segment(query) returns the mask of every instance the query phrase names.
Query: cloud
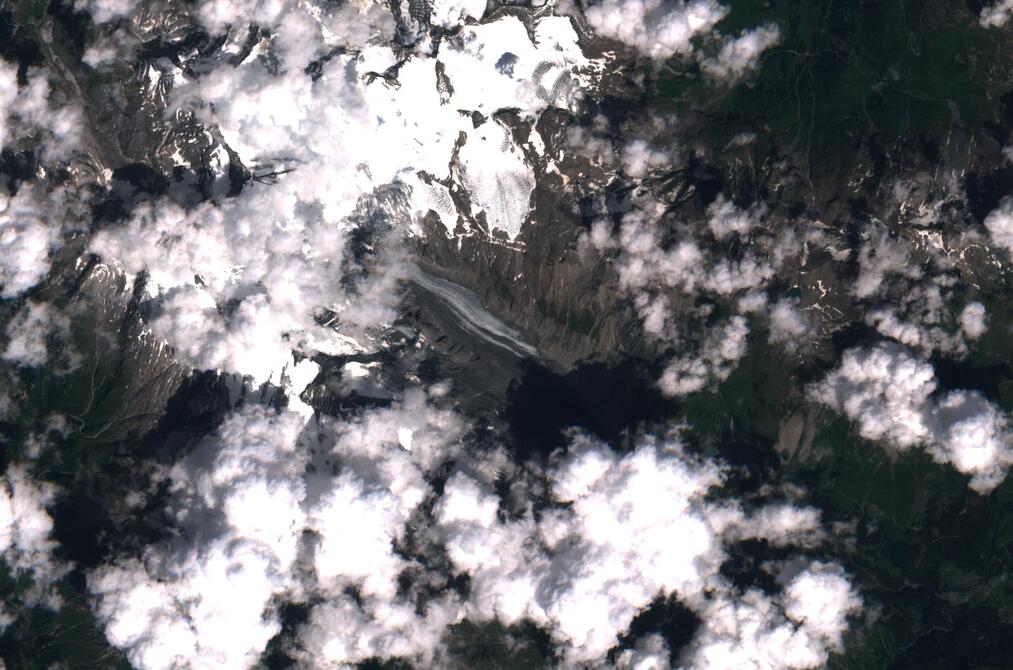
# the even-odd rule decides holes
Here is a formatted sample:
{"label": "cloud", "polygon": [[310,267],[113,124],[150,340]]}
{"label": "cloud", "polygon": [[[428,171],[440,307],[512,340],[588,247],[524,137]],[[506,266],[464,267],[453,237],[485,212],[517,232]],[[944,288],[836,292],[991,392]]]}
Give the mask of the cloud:
{"label": "cloud", "polygon": [[[80,208],[72,191],[63,187],[52,188],[44,194],[39,187],[23,183],[13,192],[9,184],[0,185],[0,298],[12,298],[30,289],[49,272],[49,255],[60,243],[61,227],[77,226]],[[38,68],[28,68],[24,85],[18,83],[17,66],[0,59],[0,148],[31,149],[45,168],[53,161],[67,161],[77,149],[81,125],[78,109],[60,103],[51,91],[45,71]]]}
{"label": "cloud", "polygon": [[107,23],[120,18],[130,16],[133,10],[135,3],[130,0],[75,0],[74,6],[77,11],[85,11],[92,15],[92,20],[97,24]]}
{"label": "cloud", "polygon": [[794,351],[805,344],[812,337],[814,326],[811,317],[799,308],[797,300],[783,299],[771,306],[769,314],[769,341],[773,343],[782,343],[789,351]]}
{"label": "cloud", "polygon": [[[243,403],[208,437],[164,472],[164,539],[88,572],[88,587],[105,634],[139,668],[244,668],[256,665],[270,640],[282,632],[282,606],[293,602],[307,607],[307,619],[286,632],[282,643],[301,667],[339,668],[372,659],[405,658],[421,667],[441,667],[448,627],[465,619],[533,622],[546,630],[568,663],[601,663],[638,615],[660,597],[673,597],[703,618],[687,663],[712,659],[711,650],[730,641],[738,658],[775,667],[811,667],[835,648],[859,599],[840,567],[804,558],[823,538],[817,511],[776,500],[750,505],[716,500],[727,473],[723,466],[690,456],[676,436],[643,439],[627,454],[578,434],[547,466],[514,464],[503,450],[482,451],[464,440],[470,426],[443,405],[444,386],[402,391],[387,406],[352,410],[333,420],[292,399],[285,409]],[[135,205],[127,219],[101,227],[87,248],[136,282],[152,332],[170,344],[183,364],[237,373],[297,394],[319,371],[302,357],[363,351],[375,329],[393,322],[406,269],[402,237],[419,234],[417,218],[433,199],[419,195],[430,176],[450,185],[471,207],[437,213],[464,221],[478,212],[516,243],[527,213],[534,141],[521,144],[522,128],[551,106],[575,109],[593,74],[568,17],[541,16],[529,26],[514,16],[462,27],[435,44],[370,2],[328,5],[212,0],[195,9],[209,32],[243,34],[248,23],[263,27],[265,36],[243,62],[210,63],[198,76],[177,78],[170,111],[188,111],[233,149],[256,177],[236,196],[183,205],[168,198]],[[739,239],[759,237],[761,207],[743,211],[721,198],[693,234],[662,246],[658,211],[629,214],[615,237],[599,224],[591,242],[616,257],[619,277],[650,333],[665,345],[680,345],[661,382],[669,394],[686,393],[726,377],[746,351],[747,321],[742,315],[717,316],[712,303],[747,297],[757,306],[775,270],[759,251],[738,249]],[[590,22],[655,58],[692,52],[692,38],[709,31],[727,10],[706,0],[670,5],[608,1],[587,9]],[[41,197],[25,187],[5,201],[5,213],[19,197],[24,214],[0,220],[0,240],[16,259],[0,265],[4,294],[18,295],[45,277],[61,229],[43,224]],[[722,572],[738,543],[748,539],[802,550],[773,593],[733,585]],[[662,667],[672,660],[661,638],[647,635],[617,658],[628,667]],[[622,145],[618,157],[630,175],[647,174],[667,158],[644,141]],[[447,27],[485,12],[473,2],[439,4],[433,21]],[[676,304],[697,293],[708,298],[686,320],[705,329],[677,331]],[[771,657],[763,640],[782,640],[783,631],[794,631],[790,658]],[[89,1],[96,22],[124,15],[125,4]],[[49,101],[43,86],[12,94],[8,73],[2,95]],[[39,361],[43,353],[23,342],[11,351],[20,360]],[[955,416],[977,407],[969,396],[942,408]],[[722,67],[749,67],[748,43]],[[33,314],[31,306],[9,335],[20,342]],[[6,137],[25,125],[25,115],[4,118]],[[954,439],[990,428],[980,421],[958,429]],[[735,626],[740,612],[758,622],[754,629]],[[601,160],[615,150],[602,139]],[[60,119],[39,113],[48,129]]]}
{"label": "cloud", "polygon": [[704,253],[694,239],[678,240],[665,250],[661,245],[659,237],[660,231],[653,220],[644,213],[635,211],[625,215],[617,240],[620,253],[617,267],[621,287],[631,292],[642,289],[658,280],[671,287],[676,287],[685,292],[692,292],[707,279],[703,267]]}
{"label": "cloud", "polygon": [[[509,625],[524,617],[546,628],[561,647],[565,665],[599,662],[637,615],[657,597],[673,596],[700,615],[705,623],[692,642],[689,667],[707,667],[716,647],[737,631],[739,668],[752,664],[775,668],[817,667],[831,649],[838,648],[847,617],[858,609],[859,599],[839,567],[814,563],[785,585],[785,591],[772,599],[757,590],[742,594],[725,582],[719,571],[735,538],[772,536],[789,542],[813,530],[819,516],[808,510],[764,509],[751,518],[736,508],[705,502],[709,493],[721,484],[724,472],[712,463],[698,462],[685,454],[677,438],[643,440],[634,451],[623,456],[586,437],[577,436],[549,473],[553,501],[562,505],[543,512],[538,521],[529,516],[502,521],[497,497],[475,480],[459,472],[452,477],[434,513],[454,565],[471,577],[472,594],[468,604],[474,616],[495,616]],[[762,608],[762,625],[785,636],[793,635],[805,650],[783,659],[777,646],[750,637],[766,631],[737,627],[732,610],[746,607]],[[619,667],[667,667],[668,651],[657,637],[650,637],[619,657]],[[652,502],[659,499],[667,500],[663,507]],[[787,617],[779,613],[786,603]]]}
{"label": "cloud", "polygon": [[998,1],[982,10],[979,19],[980,24],[984,27],[1002,27],[1009,19],[1013,14],[1013,0],[998,0]]}
{"label": "cloud", "polygon": [[888,343],[869,348],[848,350],[843,355],[839,367],[810,390],[815,400],[836,408],[858,422],[860,435],[872,440],[884,440],[902,448],[908,448],[927,441],[931,433],[925,406],[936,387],[934,372],[930,364],[920,361],[907,353],[898,345]]}
{"label": "cloud", "polygon": [[657,634],[649,634],[637,640],[635,647],[621,652],[617,657],[616,670],[667,670],[671,669],[670,660],[670,653],[663,637]]}
{"label": "cloud", "polygon": [[900,306],[889,305],[868,310],[865,316],[865,321],[883,335],[909,347],[917,349],[927,356],[936,351],[958,356],[966,353],[966,344],[960,331],[952,332],[940,322],[951,322],[952,316],[944,300],[942,291],[937,286],[927,285],[912,290],[910,294],[901,299],[904,304]]}
{"label": "cloud", "polygon": [[[776,237],[762,231],[767,209],[762,203],[743,210],[721,195],[707,209],[705,222],[676,222],[666,217],[661,206],[647,199],[637,200],[637,208],[625,214],[616,235],[607,221],[595,221],[584,244],[614,258],[619,288],[630,296],[647,336],[678,351],[669,361],[659,383],[666,395],[679,396],[700,391],[709,385],[726,379],[746,352],[749,327],[744,315],[714,318],[715,304],[724,301],[736,311],[770,317],[773,340],[794,347],[811,326],[801,313],[792,312],[785,301],[768,311],[766,290],[775,274],[775,267],[797,252],[800,246],[795,235]],[[738,243],[743,238],[751,241],[747,247]]]}
{"label": "cloud", "polygon": [[976,391],[952,391],[940,397],[932,409],[935,440],[928,447],[929,452],[937,462],[950,463],[959,471],[971,476],[970,487],[981,493],[988,493],[1005,479],[1007,469],[1013,462],[1013,434],[1010,429],[1008,417]]}
{"label": "cloud", "polygon": [[46,72],[39,68],[29,68],[26,73],[26,83],[19,86],[16,65],[7,63],[0,57],[0,147],[13,147],[21,140],[30,141],[35,151],[45,160],[68,160],[77,148],[82,126],[80,111],[75,107],[61,103],[51,89]]}
{"label": "cloud", "polygon": [[131,559],[97,569],[88,576],[88,585],[96,600],[96,612],[111,643],[124,649],[133,664],[145,670],[186,666],[194,668],[247,668],[254,664],[268,641],[280,631],[275,600],[294,588],[293,567],[303,527],[301,505],[306,489],[301,477],[305,464],[300,457],[303,423],[298,414],[248,406],[227,420],[216,434],[170,471],[173,498],[167,511],[178,529],[176,538],[148,547],[141,560]]}
{"label": "cloud", "polygon": [[626,144],[623,148],[620,157],[625,173],[630,177],[638,179],[646,177],[650,172],[663,168],[669,168],[672,161],[672,156],[671,152],[652,146],[644,139],[636,139]]}
{"label": "cloud", "polygon": [[593,165],[610,166],[615,162],[615,152],[612,141],[607,137],[603,137],[605,130],[606,119],[602,115],[595,118],[593,126],[590,130],[579,126],[568,126],[565,141],[565,148],[589,160]]}
{"label": "cloud", "polygon": [[[683,235],[671,242],[662,239],[664,228],[649,214],[638,210],[625,215],[616,243],[619,249],[618,268],[621,287],[634,293],[656,283],[690,294],[705,291],[720,295],[730,295],[746,289],[762,287],[773,275],[773,268],[751,250],[747,250],[738,258],[730,258],[718,251],[708,254],[698,240],[690,235]],[[708,210],[708,223],[716,238],[727,239],[737,230],[743,232],[755,225],[762,212],[762,207],[745,213],[726,201],[720,200]],[[603,249],[610,246],[604,238],[595,243]]]}
{"label": "cloud", "polygon": [[970,476],[970,487],[981,493],[988,493],[1005,478],[1007,468],[1013,461],[1013,436],[1010,432],[1008,419],[978,391],[958,390],[937,394],[937,382],[931,365],[916,358],[895,343],[883,343],[872,347],[849,349],[843,355],[839,367],[810,389],[810,398],[843,412],[857,424],[859,434],[867,439],[885,442],[903,450],[921,445],[939,463],[949,463],[957,470]]}
{"label": "cloud", "polygon": [[708,32],[727,14],[727,9],[713,0],[696,0],[665,3],[660,0],[604,0],[596,3],[588,3],[583,10],[588,23],[599,35],[619,41],[636,48],[642,55],[655,59],[664,59],[677,54],[686,55],[693,50],[692,37]]}
{"label": "cloud", "polygon": [[[59,243],[59,226],[49,224],[47,202],[40,190],[30,185],[22,185],[15,195],[8,194],[5,187],[0,187],[0,297],[9,298],[17,296],[33,287],[48,274],[50,267],[50,253]],[[50,202],[56,204],[61,199],[61,191],[50,195]]]}
{"label": "cloud", "polygon": [[[218,1],[201,5],[197,14],[209,30],[222,31],[240,16],[272,34],[257,48],[272,52],[272,60],[252,57],[235,66],[225,62],[195,78],[179,78],[171,97],[173,109],[190,111],[209,128],[215,128],[254,174],[284,172],[270,183],[251,182],[237,196],[185,207],[165,199],[137,206],[128,221],[106,227],[91,239],[90,250],[131,277],[145,274],[153,331],[172,345],[182,360],[191,366],[240,373],[259,383],[276,378],[294,355],[351,353],[371,346],[369,332],[394,320],[408,269],[402,238],[422,233],[417,219],[433,207],[433,178],[449,183],[469,205],[459,213],[445,186],[439,214],[451,231],[461,216],[470,235],[480,211],[489,229],[516,240],[527,217],[534,178],[527,157],[508,123],[492,115],[504,108],[516,110],[526,122],[551,106],[574,106],[590,74],[569,18],[544,16],[533,23],[534,40],[516,16],[461,28],[435,51],[421,41],[401,56],[391,15],[372,3],[351,3],[338,7]],[[477,126],[470,111],[485,120]]]}
{"label": "cloud", "polygon": [[[13,464],[0,479],[0,555],[14,576],[31,578],[32,584],[20,599],[30,605],[43,605],[52,609],[59,609],[61,599],[50,587],[70,569],[53,555],[56,544],[52,538],[53,520],[46,509],[56,497],[56,490],[52,485],[35,482],[24,464]],[[0,606],[0,632],[14,620],[15,613],[7,609],[11,602]]]}
{"label": "cloud", "polygon": [[774,272],[772,267],[765,261],[748,252],[742,258],[733,260],[725,258],[717,261],[710,268],[703,287],[719,295],[730,295],[762,287],[773,278]]}
{"label": "cloud", "polygon": [[11,198],[0,193],[0,259],[0,296],[11,298],[29,289],[45,277],[50,271],[50,248],[55,242],[54,230],[41,220],[28,197],[28,189],[22,189],[18,196]]}
{"label": "cloud", "polygon": [[[155,334],[169,342],[185,362],[197,367],[241,373],[260,383],[276,377],[292,358],[292,352],[348,352],[353,346],[347,337],[394,318],[398,298],[397,281],[409,271],[395,250],[389,254],[387,233],[381,231],[375,240],[375,256],[385,256],[372,273],[354,282],[347,281],[349,272],[358,272],[361,266],[348,266],[348,231],[323,218],[319,210],[297,199],[298,181],[270,186],[254,185],[240,198],[201,204],[188,211],[168,202],[139,206],[129,222],[103,229],[91,239],[90,249],[132,277],[144,273],[146,293],[158,303],[150,324]],[[403,211],[402,200],[384,200],[376,217],[381,223]],[[326,309],[333,311],[348,336],[320,325],[318,317]]]}
{"label": "cloud", "polygon": [[[441,647],[446,627],[459,621],[464,614],[451,592],[428,598],[424,611],[420,611],[410,593],[401,594],[403,583],[398,580],[417,565],[396,550],[414,524],[421,524],[417,509],[434,493],[428,480],[434,470],[455,455],[464,425],[453,412],[436,409],[431,402],[435,388],[428,396],[417,388],[389,408],[371,410],[347,422],[335,422],[327,431],[330,448],[318,451],[307,484],[308,529],[313,535],[311,555],[314,583],[311,589],[325,604],[314,608],[307,623],[299,629],[300,656],[309,667],[341,667],[373,658],[406,657],[426,667]],[[347,594],[354,588],[355,599]]]}
{"label": "cloud", "polygon": [[708,221],[708,227],[716,240],[724,240],[731,236],[746,237],[751,230],[759,226],[767,211],[765,205],[759,204],[748,210],[741,210],[723,195],[719,194],[715,201],[707,207]]}
{"label": "cloud", "polygon": [[[218,430],[168,471],[171,498],[165,510],[172,524],[172,538],[147,547],[141,559],[126,558],[92,571],[87,580],[109,642],[123,649],[138,668],[208,667],[247,668],[255,664],[269,640],[281,631],[278,608],[285,600],[319,599],[327,604],[315,609],[301,636],[309,657],[351,663],[393,652],[392,639],[402,640],[397,652],[411,656],[420,644],[424,620],[415,616],[415,604],[398,599],[398,576],[411,564],[395,552],[395,542],[404,537],[409,519],[431,490],[422,473],[449,458],[462,426],[454,414],[433,408],[425,391],[411,391],[398,403],[338,422],[310,423],[298,412],[246,405],[229,417]],[[441,620],[430,635],[438,642],[448,621]],[[398,637],[396,613],[404,623],[403,637]],[[360,601],[348,597],[348,589],[357,589]],[[343,619],[341,626],[332,625],[335,615]],[[432,616],[441,614],[434,604]]]}
{"label": "cloud", "polygon": [[[310,420],[296,413],[248,405],[237,410],[215,433],[168,471],[170,537],[146,548],[140,558],[124,557],[90,572],[87,580],[106,634],[140,670],[180,667],[250,668],[281,629],[279,607],[287,601],[308,604],[308,618],[294,629],[285,646],[304,668],[341,668],[370,659],[403,658],[422,668],[442,664],[448,627],[466,618],[478,622],[496,619],[507,625],[528,621],[546,629],[567,664],[601,663],[640,613],[660,597],[673,597],[704,619],[689,648],[690,667],[699,667],[734,635],[737,658],[771,663],[767,641],[790,629],[800,651],[768,667],[805,669],[840,646],[840,635],[860,601],[838,566],[796,558],[779,568],[790,572],[773,595],[734,587],[721,573],[736,544],[749,538],[803,551],[825,541],[817,511],[782,501],[753,501],[747,508],[718,494],[727,472],[722,466],[687,455],[677,435],[643,438],[625,455],[579,433],[547,468],[523,471],[502,452],[465,453],[460,442],[466,426],[454,412],[437,408],[442,388],[409,390],[402,400],[338,419]],[[620,668],[665,667],[669,654],[660,638],[648,636],[616,658]],[[751,608],[759,611],[758,638],[728,617]],[[469,589],[461,594],[448,585],[457,576],[468,576]],[[510,494],[497,493],[501,475],[511,482]],[[431,483],[451,466],[441,489]]]}
{"label": "cloud", "polygon": [[434,656],[443,644],[443,637],[448,626],[460,621],[460,613],[453,608],[434,602],[428,606],[424,615],[420,616],[413,604],[369,598],[358,601],[347,594],[337,594],[313,610],[309,622],[300,629],[300,643],[305,650],[301,656],[302,667],[330,670],[336,668],[355,668],[356,664],[372,659],[406,658],[414,660],[414,668],[434,667]]}
{"label": "cloud", "polygon": [[659,0],[588,0],[584,5],[583,13],[588,24],[597,34],[631,46],[644,56],[660,61],[675,56],[698,58],[702,72],[712,79],[732,82],[741,78],[756,68],[763,52],[778,42],[781,36],[779,28],[773,24],[766,24],[742,31],[735,39],[717,34],[714,39],[720,46],[716,55],[704,57],[703,52],[693,43],[709,35],[717,24],[728,14],[728,8],[712,0],[677,0],[673,3]]}
{"label": "cloud", "polygon": [[486,0],[437,0],[432,4],[430,20],[433,24],[448,28],[452,28],[464,22],[465,18],[481,19],[486,10]]}
{"label": "cloud", "polygon": [[942,254],[935,254],[928,248],[917,250],[911,240],[892,235],[884,227],[877,225],[862,233],[864,238],[858,251],[859,276],[850,291],[864,307],[864,321],[885,336],[889,337],[928,356],[938,352],[957,357],[966,353],[967,345],[950,305],[957,297],[958,283],[948,271],[953,263]]}
{"label": "cloud", "polygon": [[987,312],[985,306],[979,302],[969,302],[962,310],[959,316],[959,323],[966,336],[971,339],[976,339],[985,333],[988,328]]}
{"label": "cloud", "polygon": [[457,571],[470,574],[473,594],[469,604],[473,617],[483,620],[497,618],[508,623],[515,623],[529,617],[539,623],[547,620],[536,602],[537,577],[530,569],[532,565],[546,567],[546,559],[536,547],[530,546],[529,539],[536,533],[534,521],[527,518],[503,525],[498,519],[499,499],[478,481],[464,473],[457,473],[448,481],[441,499],[434,509],[434,515],[449,557]]}
{"label": "cloud", "polygon": [[839,567],[815,562],[783,584],[783,591],[773,597],[756,590],[749,590],[732,598],[722,593],[709,601],[703,613],[704,629],[691,644],[689,667],[705,670],[734,667],[763,668],[815,668],[824,666],[831,651],[839,651],[842,647],[842,637],[848,617],[859,610],[861,603],[853,588]]}
{"label": "cloud", "polygon": [[18,96],[17,67],[0,60],[0,109],[5,110],[0,116],[0,146],[7,146],[12,140],[11,133],[12,133],[10,113]]}
{"label": "cloud", "polygon": [[34,482],[24,466],[12,464],[4,475],[0,491],[0,551],[15,570],[33,571],[39,568],[46,572],[55,543],[50,539],[52,520],[45,507],[53,502],[56,490],[49,485]]}
{"label": "cloud", "polygon": [[[266,381],[291,359],[291,352],[316,341],[340,347],[334,336],[316,323],[315,314],[321,309],[337,305],[342,295],[339,287],[345,240],[343,231],[329,229],[326,222],[311,211],[298,220],[296,202],[277,197],[283,194],[258,185],[247,196],[219,204],[205,203],[188,212],[167,202],[142,206],[125,225],[103,229],[91,240],[91,250],[132,276],[145,272],[150,295],[163,297],[151,325],[154,332],[174,346],[185,362],[207,369],[221,369],[251,376],[257,382]],[[252,225],[257,213],[267,225]]]}
{"label": "cloud", "polygon": [[216,544],[176,568],[177,574],[161,575],[136,561],[102,569],[91,576],[89,586],[98,597],[97,612],[110,643],[125,650],[133,665],[147,670],[183,667],[244,669],[252,666],[267,643],[281,628],[277,621],[265,616],[265,610],[277,592],[277,578],[273,575],[270,555],[245,544],[234,545]]}
{"label": "cloud", "polygon": [[984,223],[993,244],[1005,250],[1010,254],[1013,254],[1013,198],[1004,197],[997,208],[986,216]]}
{"label": "cloud", "polygon": [[911,262],[912,247],[904,240],[891,236],[885,228],[876,225],[868,236],[867,241],[861,245],[858,255],[860,271],[859,278],[851,290],[857,298],[868,298],[874,296],[880,289],[887,277],[894,274],[908,277],[914,280],[922,280],[923,270],[916,264]]}
{"label": "cloud", "polygon": [[705,74],[713,78],[723,80],[734,80],[740,78],[757,67],[761,54],[779,41],[781,36],[778,27],[772,24],[767,24],[742,32],[736,39],[726,39],[716,57],[705,59],[701,62],[701,68]]}
{"label": "cloud", "polygon": [[659,381],[659,385],[665,394],[671,396],[680,396],[699,391],[711,383],[727,379],[737,363],[745,354],[749,330],[745,317],[733,316],[725,323],[709,332],[697,352],[678,356],[668,363]]}
{"label": "cloud", "polygon": [[47,339],[54,332],[64,334],[69,330],[70,325],[69,318],[48,304],[29,301],[24,306],[7,325],[5,334],[9,339],[1,356],[5,360],[23,366],[39,366],[45,364],[48,358]]}

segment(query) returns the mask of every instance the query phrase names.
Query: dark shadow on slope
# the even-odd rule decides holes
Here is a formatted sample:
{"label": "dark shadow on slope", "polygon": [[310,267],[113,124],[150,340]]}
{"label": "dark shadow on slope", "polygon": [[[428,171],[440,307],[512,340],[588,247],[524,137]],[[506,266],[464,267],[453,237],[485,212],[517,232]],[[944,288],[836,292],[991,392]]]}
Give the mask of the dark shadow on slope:
{"label": "dark shadow on slope", "polygon": [[1013,379],[1013,371],[1005,364],[990,365],[985,367],[978,367],[966,360],[961,361],[938,358],[931,361],[933,366],[940,390],[971,390],[978,391],[991,401],[997,401],[1002,393],[1001,386]]}
{"label": "dark shadow on slope", "polygon": [[310,607],[302,603],[288,603],[279,608],[279,617],[281,624],[281,632],[270,640],[262,657],[263,666],[269,670],[286,670],[297,666],[297,661],[286,652],[286,642],[294,638],[298,628],[309,620]]}
{"label": "dark shadow on slope", "polygon": [[611,367],[596,363],[583,365],[564,375],[555,373],[541,365],[527,362],[520,379],[512,383],[507,395],[508,405],[504,414],[515,451],[520,457],[544,456],[567,443],[566,432],[571,426],[585,430],[617,447],[624,447],[628,430],[636,430],[641,424],[662,421],[675,415],[677,404],[663,397],[653,381],[656,377],[636,362]]}
{"label": "dark shadow on slope", "polygon": [[164,413],[156,426],[145,437],[141,453],[154,455],[163,462],[173,462],[189,447],[218,428],[232,407],[227,383],[220,374],[212,371],[194,372],[187,377],[167,402]]}
{"label": "dark shadow on slope", "polygon": [[673,661],[677,659],[692,639],[702,622],[698,616],[673,597],[666,598],[658,597],[648,607],[640,612],[632,622],[627,633],[620,638],[620,645],[609,652],[609,661],[614,663],[620,651],[635,647],[637,640],[653,633],[658,633],[663,637],[670,651]]}
{"label": "dark shadow on slope", "polygon": [[971,213],[976,220],[981,221],[1000,205],[1001,200],[1013,191],[1013,167],[1005,167],[989,173],[971,173],[965,176],[964,185]]}

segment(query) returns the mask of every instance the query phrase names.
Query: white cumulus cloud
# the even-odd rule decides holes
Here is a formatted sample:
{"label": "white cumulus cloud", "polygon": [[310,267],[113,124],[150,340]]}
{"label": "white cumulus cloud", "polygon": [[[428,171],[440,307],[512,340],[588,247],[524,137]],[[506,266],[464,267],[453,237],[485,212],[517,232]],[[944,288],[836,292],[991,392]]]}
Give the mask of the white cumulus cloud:
{"label": "white cumulus cloud", "polygon": [[725,80],[733,80],[738,79],[756,68],[763,52],[777,43],[780,39],[780,31],[776,25],[768,24],[745,31],[735,39],[726,39],[716,57],[706,59],[701,62],[701,68],[705,74],[716,79]]}
{"label": "white cumulus cloud", "polygon": [[979,302],[970,302],[962,310],[959,316],[959,323],[966,336],[971,339],[976,339],[985,333],[988,328],[987,312],[985,306]]}
{"label": "white cumulus cloud", "polygon": [[676,54],[689,54],[693,49],[692,38],[708,32],[724,17],[728,10],[713,0],[678,0],[668,3],[657,0],[604,0],[588,4],[583,11],[587,21],[598,34],[630,45],[646,56],[656,59],[664,59]]}
{"label": "white cumulus cloud", "polygon": [[[578,436],[550,473],[552,498],[564,506],[535,518],[499,519],[499,498],[480,483],[460,472],[452,477],[435,513],[453,563],[472,578],[472,595],[468,605],[477,616],[496,616],[507,624],[526,618],[546,628],[562,648],[566,664],[597,663],[627,629],[635,616],[658,597],[673,596],[705,620],[691,645],[688,667],[733,667],[710,662],[731,642],[739,667],[816,668],[839,643],[848,618],[861,603],[840,567],[815,563],[786,583],[784,592],[771,597],[757,591],[738,592],[718,573],[735,538],[771,536],[788,543],[815,531],[819,516],[805,510],[765,509],[750,517],[736,508],[706,502],[707,493],[720,485],[724,472],[713,464],[696,461],[684,453],[677,438],[644,440],[635,451],[624,456],[589,438]],[[668,652],[657,639],[649,639],[620,657],[620,667],[666,667]],[[757,622],[755,630],[735,623],[740,610],[748,610]],[[777,644],[793,637],[800,651],[783,657]]]}
{"label": "white cumulus cloud", "polygon": [[29,301],[24,306],[6,326],[6,335],[8,340],[1,357],[5,360],[23,366],[38,366],[46,363],[48,354],[46,338],[53,332],[66,333],[69,329],[69,318],[48,304]]}
{"label": "white cumulus cloud", "polygon": [[988,231],[993,244],[1003,249],[1009,254],[1013,254],[1013,198],[1007,197],[1001,201],[999,206],[985,217],[984,224]]}
{"label": "white cumulus cloud", "polygon": [[[60,605],[60,597],[49,587],[68,571],[69,567],[54,557],[53,552],[57,544],[52,538],[53,520],[46,508],[53,503],[57,490],[51,485],[34,481],[28,469],[23,464],[13,464],[0,480],[0,556],[7,564],[13,576],[28,576],[33,582],[26,593],[20,597],[29,605],[41,604],[56,610]],[[5,605],[0,605],[0,631],[13,621],[14,612],[8,610]]]}
{"label": "white cumulus cloud", "polygon": [[950,464],[957,470],[971,477],[970,486],[981,493],[988,493],[1005,478],[1007,469],[1013,461],[1013,438],[1007,417],[977,391],[960,390],[937,394],[937,383],[932,365],[915,357],[895,343],[883,343],[871,347],[850,349],[845,352],[838,368],[809,390],[813,399],[842,411],[857,424],[859,434],[870,440],[881,440],[903,450],[921,445],[937,462]]}
{"label": "white cumulus cloud", "polygon": [[[9,298],[19,295],[33,287],[48,274],[50,267],[50,254],[59,243],[60,227],[50,222],[46,196],[33,186],[24,185],[13,195],[6,192],[6,187],[0,187],[0,297]],[[59,203],[61,192],[47,195],[52,203]]]}
{"label": "white cumulus cloud", "polygon": [[985,27],[1002,27],[1009,19],[1013,14],[1013,0],[998,0],[995,3],[983,9],[979,18],[980,24]]}

